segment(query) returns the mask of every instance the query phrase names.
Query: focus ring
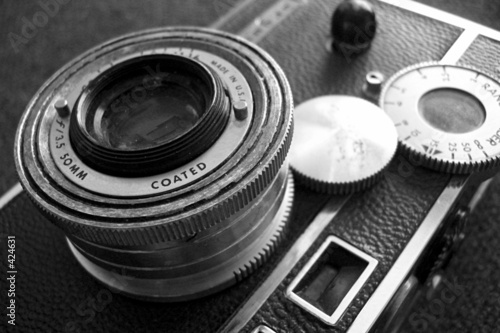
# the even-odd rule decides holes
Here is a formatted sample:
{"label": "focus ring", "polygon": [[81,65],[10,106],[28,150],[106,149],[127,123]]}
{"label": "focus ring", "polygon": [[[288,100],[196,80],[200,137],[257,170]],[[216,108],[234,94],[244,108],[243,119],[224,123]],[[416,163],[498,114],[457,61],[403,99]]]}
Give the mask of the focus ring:
{"label": "focus ring", "polygon": [[58,226],[76,236],[93,242],[110,245],[129,246],[145,245],[158,242],[163,242],[183,239],[205,230],[225,220],[248,205],[266,189],[276,176],[283,165],[289,150],[293,133],[293,122],[291,117],[285,137],[277,152],[262,171],[245,187],[233,195],[201,213],[192,215],[182,219],[152,226],[141,226],[130,228],[126,228],[122,225],[113,228],[111,222],[109,228],[103,228],[86,225],[62,218],[56,214],[48,213]]}

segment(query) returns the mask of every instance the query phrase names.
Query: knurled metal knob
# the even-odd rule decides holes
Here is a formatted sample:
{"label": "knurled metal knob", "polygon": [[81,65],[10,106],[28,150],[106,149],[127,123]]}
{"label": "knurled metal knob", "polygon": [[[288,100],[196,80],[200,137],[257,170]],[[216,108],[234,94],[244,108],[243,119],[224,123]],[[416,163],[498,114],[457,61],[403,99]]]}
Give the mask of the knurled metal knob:
{"label": "knurled metal knob", "polygon": [[332,95],[315,98],[300,104],[295,111],[295,131],[291,151],[291,165],[299,182],[316,191],[331,194],[344,194],[363,190],[374,184],[379,179],[393,157],[397,148],[397,132],[392,122],[382,109],[367,101],[357,97]]}

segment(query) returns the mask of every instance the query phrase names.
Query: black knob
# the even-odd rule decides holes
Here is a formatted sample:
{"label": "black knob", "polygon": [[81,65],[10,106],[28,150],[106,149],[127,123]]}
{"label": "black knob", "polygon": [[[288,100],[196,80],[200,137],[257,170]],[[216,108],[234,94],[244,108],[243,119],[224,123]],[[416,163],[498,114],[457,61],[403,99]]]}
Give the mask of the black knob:
{"label": "black knob", "polygon": [[332,17],[331,33],[333,40],[333,48],[344,55],[349,56],[359,54],[367,50],[370,46],[376,32],[376,22],[375,13],[371,4],[364,0],[345,0],[337,7]]}

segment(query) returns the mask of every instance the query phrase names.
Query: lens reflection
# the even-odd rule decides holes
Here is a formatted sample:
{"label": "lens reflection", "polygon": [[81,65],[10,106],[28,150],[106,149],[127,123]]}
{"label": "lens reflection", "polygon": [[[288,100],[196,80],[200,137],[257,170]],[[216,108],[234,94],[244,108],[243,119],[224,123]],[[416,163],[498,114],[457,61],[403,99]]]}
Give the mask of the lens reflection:
{"label": "lens reflection", "polygon": [[103,138],[111,147],[125,150],[130,149],[143,149],[155,146],[163,142],[169,141],[189,131],[201,117],[205,108],[204,101],[191,90],[182,86],[171,83],[161,85],[157,88],[148,90],[139,88],[131,90],[119,95],[104,112],[100,126]]}

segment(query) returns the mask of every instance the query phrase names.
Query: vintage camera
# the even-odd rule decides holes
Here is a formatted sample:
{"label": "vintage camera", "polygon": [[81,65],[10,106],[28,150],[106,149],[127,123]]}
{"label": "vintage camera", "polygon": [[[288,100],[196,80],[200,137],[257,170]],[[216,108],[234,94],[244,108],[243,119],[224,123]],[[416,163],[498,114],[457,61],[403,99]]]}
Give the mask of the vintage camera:
{"label": "vintage camera", "polygon": [[[24,113],[16,137],[16,165],[23,188],[42,214],[64,231],[67,244],[59,237],[59,255],[70,261],[66,270],[50,270],[60,260],[39,246],[41,258],[49,267],[49,290],[65,296],[91,292],[90,302],[73,304],[74,296],[58,299],[64,309],[56,306],[49,316],[56,318],[50,325],[34,317],[32,326],[71,332],[97,330],[105,331],[230,332],[397,332],[416,298],[438,284],[441,272],[464,236],[463,231],[469,212],[476,205],[499,166],[500,84],[491,73],[496,66],[489,61],[499,50],[500,34],[447,15],[407,1],[379,1],[365,8],[361,1],[244,1],[209,28],[170,27],[133,33],[113,40],[88,51],[61,69],[41,88]],[[362,131],[333,143],[314,136],[324,128],[351,135],[358,123]],[[333,10],[335,23],[355,24],[354,34],[341,41],[347,31],[329,33]],[[326,117],[339,109],[350,123],[320,117],[310,124],[315,107]],[[372,141],[384,138],[383,149],[374,153],[365,135],[373,129]],[[340,179],[326,171],[332,163],[345,174]],[[28,208],[33,220],[41,219],[36,209]],[[319,101],[316,96],[343,96]]]}

